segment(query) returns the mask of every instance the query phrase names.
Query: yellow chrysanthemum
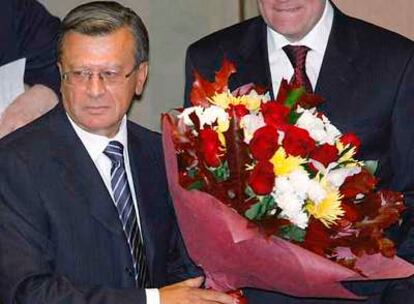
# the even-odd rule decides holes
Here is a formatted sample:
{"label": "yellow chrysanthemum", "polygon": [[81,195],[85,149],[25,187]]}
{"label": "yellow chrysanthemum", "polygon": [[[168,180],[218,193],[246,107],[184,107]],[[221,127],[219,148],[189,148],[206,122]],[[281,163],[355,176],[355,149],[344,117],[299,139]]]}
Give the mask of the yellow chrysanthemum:
{"label": "yellow chrysanthemum", "polygon": [[225,93],[216,94],[210,98],[209,99],[210,103],[211,103],[224,109],[226,109],[228,108],[230,104],[236,104],[234,103],[238,101],[235,101],[236,97],[235,97],[229,92],[223,92]]}
{"label": "yellow chrysanthemum", "polygon": [[229,92],[223,92],[225,93],[216,94],[209,99],[210,103],[211,103],[224,109],[227,109],[231,105],[245,105],[249,111],[257,111],[260,107],[262,96],[260,95],[245,95],[238,97],[234,96]]}
{"label": "yellow chrysanthemum", "polygon": [[338,190],[331,190],[325,189],[328,190],[325,199],[324,199],[318,203],[316,203],[309,201],[305,207],[308,212],[317,219],[321,221],[325,226],[329,228],[333,224],[341,217],[344,215],[344,211],[341,206],[340,202],[342,198]]}
{"label": "yellow chrysanthemum", "polygon": [[[343,156],[339,158],[337,162],[340,163],[342,163],[347,162],[346,167],[350,167],[361,166],[362,164],[353,158],[356,153],[356,149],[357,148],[353,147],[348,151],[343,155]],[[338,150],[339,154],[342,154],[345,149],[349,147],[348,145],[344,146],[342,142],[339,139],[336,143],[336,147]]]}
{"label": "yellow chrysanthemum", "polygon": [[245,105],[247,109],[251,112],[255,112],[259,110],[261,103],[261,97],[258,95],[253,96],[247,95],[245,95],[240,97],[240,104],[241,104]]}
{"label": "yellow chrysanthemum", "polygon": [[288,157],[283,147],[280,147],[269,161],[273,164],[274,172],[277,176],[283,176],[287,175],[296,170],[304,168],[301,166],[307,162],[302,158],[289,155]]}

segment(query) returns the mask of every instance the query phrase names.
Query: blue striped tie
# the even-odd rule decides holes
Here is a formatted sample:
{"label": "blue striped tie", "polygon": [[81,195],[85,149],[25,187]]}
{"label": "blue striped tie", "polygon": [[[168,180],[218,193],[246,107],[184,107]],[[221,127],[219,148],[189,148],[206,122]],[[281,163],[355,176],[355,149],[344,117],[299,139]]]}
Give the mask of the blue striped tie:
{"label": "blue striped tie", "polygon": [[138,287],[145,288],[149,279],[147,265],[145,259],[145,255],[139,227],[131,193],[127,178],[123,156],[123,145],[117,141],[110,141],[103,153],[112,161],[111,176],[111,185],[115,204],[119,214],[119,218],[123,226],[123,229],[128,242],[134,265],[135,277]]}

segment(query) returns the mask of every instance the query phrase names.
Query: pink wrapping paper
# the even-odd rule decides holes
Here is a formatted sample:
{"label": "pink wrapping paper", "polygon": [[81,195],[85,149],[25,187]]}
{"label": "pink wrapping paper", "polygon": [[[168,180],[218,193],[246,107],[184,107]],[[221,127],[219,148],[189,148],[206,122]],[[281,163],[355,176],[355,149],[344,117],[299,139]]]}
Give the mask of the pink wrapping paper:
{"label": "pink wrapping paper", "polygon": [[366,278],[351,270],[282,239],[276,237],[266,238],[253,228],[248,228],[248,221],[244,218],[209,194],[198,191],[188,191],[179,185],[177,162],[174,146],[171,137],[171,125],[165,117],[163,123],[163,142],[166,167],[169,186],[181,231],[189,254],[195,263],[204,269],[206,277],[206,286],[221,291],[226,291],[246,287],[257,288],[280,292],[301,297],[330,297],[356,299],[360,298],[343,287],[339,281],[354,280],[368,280],[398,278],[407,277],[414,274],[414,266],[398,257],[392,259],[386,258],[379,254],[367,256],[359,260],[357,267],[370,277]]}

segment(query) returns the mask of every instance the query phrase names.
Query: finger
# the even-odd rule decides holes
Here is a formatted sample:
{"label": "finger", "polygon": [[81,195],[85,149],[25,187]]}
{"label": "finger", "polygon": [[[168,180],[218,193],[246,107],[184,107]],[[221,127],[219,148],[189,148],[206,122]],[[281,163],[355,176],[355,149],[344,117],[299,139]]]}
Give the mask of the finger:
{"label": "finger", "polygon": [[199,277],[188,279],[179,283],[181,285],[194,288],[199,288],[202,284],[204,280],[205,279],[201,276]]}
{"label": "finger", "polygon": [[225,304],[233,304],[238,303],[237,299],[227,294],[220,292],[219,292],[212,290],[201,290],[201,289],[197,291],[201,294],[199,295],[204,301],[215,302]]}

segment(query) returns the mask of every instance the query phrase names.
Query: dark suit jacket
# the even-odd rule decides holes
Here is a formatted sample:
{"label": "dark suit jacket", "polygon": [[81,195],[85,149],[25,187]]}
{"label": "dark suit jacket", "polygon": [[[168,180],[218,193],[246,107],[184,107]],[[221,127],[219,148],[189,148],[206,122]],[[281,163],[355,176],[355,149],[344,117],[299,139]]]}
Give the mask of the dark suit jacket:
{"label": "dark suit jacket", "polygon": [[[315,91],[327,100],[320,108],[335,125],[344,132],[354,132],[362,139],[362,146],[358,159],[369,160],[379,160],[378,174],[382,185],[405,192],[410,209],[407,213],[403,229],[394,236],[400,247],[399,254],[410,261],[414,261],[414,218],[413,213],[414,203],[411,197],[414,185],[414,43],[408,39],[368,23],[346,16],[334,7],[334,22]],[[236,62],[237,72],[231,77],[229,86],[231,90],[248,83],[253,83],[267,87],[271,91],[271,80],[267,49],[266,25],[260,16],[211,34],[192,44],[187,50],[186,67],[186,86],[185,91],[186,107],[190,104],[189,97],[195,69],[210,80],[214,80],[214,72],[218,70],[224,57]],[[285,298],[274,303],[294,303],[294,301]],[[324,303],[323,301],[309,302],[301,300],[296,303]],[[269,298],[265,303],[273,303]]]}
{"label": "dark suit jacket", "polygon": [[[2,140],[0,146],[0,295],[5,304],[12,303],[76,303],[145,303],[145,291],[134,287],[133,268],[132,261],[116,208],[92,160],[71,126],[61,105],[39,119]],[[193,273],[192,264],[187,258],[177,226],[174,212],[170,203],[159,135],[130,122],[128,126],[128,147],[147,259],[153,287],[160,287],[182,279]]]}
{"label": "dark suit jacket", "polygon": [[51,15],[41,4],[34,0],[2,0],[0,10],[0,66],[24,57],[26,58],[26,66],[24,78],[25,82],[30,85],[38,84],[42,84],[52,89],[59,95],[60,81],[59,72],[56,63],[56,47],[57,35],[60,23],[59,19]]}

